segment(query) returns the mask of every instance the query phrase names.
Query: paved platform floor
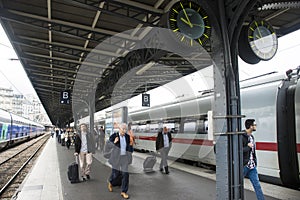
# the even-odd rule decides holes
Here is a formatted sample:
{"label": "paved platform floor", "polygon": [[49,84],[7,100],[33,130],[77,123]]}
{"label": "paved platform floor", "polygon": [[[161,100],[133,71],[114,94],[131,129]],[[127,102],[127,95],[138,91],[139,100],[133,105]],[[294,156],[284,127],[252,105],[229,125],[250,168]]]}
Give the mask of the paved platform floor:
{"label": "paved platform floor", "polygon": [[[99,152],[95,153],[92,167],[91,180],[75,184],[71,184],[67,177],[67,171],[68,165],[74,161],[74,146],[69,149],[59,144],[55,138],[50,138],[43,152],[32,170],[20,188],[18,194],[14,199],[23,200],[105,200],[112,200],[123,199],[120,195],[120,187],[114,187],[113,192],[109,192],[107,188],[107,180],[111,171],[109,165]],[[172,163],[169,176],[158,171],[158,165],[155,166],[155,171],[151,173],[145,173],[142,168],[142,164],[147,154],[134,152],[133,164],[130,166],[129,191],[130,199],[141,200],[156,200],[160,199],[165,200],[205,200],[216,199],[215,173],[209,170],[177,163]],[[267,200],[281,199],[300,200],[300,191],[292,190],[269,184],[262,183],[262,187]],[[247,178],[245,181],[245,200],[256,199],[255,193],[254,193],[250,182]],[[157,158],[159,164],[160,159]]]}

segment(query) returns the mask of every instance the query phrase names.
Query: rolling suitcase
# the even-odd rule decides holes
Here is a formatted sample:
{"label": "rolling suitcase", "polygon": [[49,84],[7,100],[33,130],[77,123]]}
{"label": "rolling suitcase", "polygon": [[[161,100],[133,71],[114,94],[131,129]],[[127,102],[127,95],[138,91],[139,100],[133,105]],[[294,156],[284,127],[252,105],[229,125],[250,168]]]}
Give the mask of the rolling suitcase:
{"label": "rolling suitcase", "polygon": [[145,172],[152,172],[153,170],[153,168],[156,162],[156,156],[152,155],[147,157],[146,156],[145,162],[144,160],[143,167]]}
{"label": "rolling suitcase", "polygon": [[68,171],[67,173],[69,181],[73,184],[73,183],[77,183],[80,182],[79,179],[78,164],[78,156],[75,156],[75,162],[71,163],[68,167]]}

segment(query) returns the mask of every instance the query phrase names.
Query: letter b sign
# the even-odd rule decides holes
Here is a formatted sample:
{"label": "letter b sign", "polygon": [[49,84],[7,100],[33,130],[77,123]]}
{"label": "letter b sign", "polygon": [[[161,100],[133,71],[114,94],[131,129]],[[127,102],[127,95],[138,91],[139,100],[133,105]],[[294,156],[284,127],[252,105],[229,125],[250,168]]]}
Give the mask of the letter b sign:
{"label": "letter b sign", "polygon": [[150,94],[142,94],[142,106],[150,107]]}
{"label": "letter b sign", "polygon": [[70,104],[70,91],[62,91],[60,97],[60,103],[63,104]]}

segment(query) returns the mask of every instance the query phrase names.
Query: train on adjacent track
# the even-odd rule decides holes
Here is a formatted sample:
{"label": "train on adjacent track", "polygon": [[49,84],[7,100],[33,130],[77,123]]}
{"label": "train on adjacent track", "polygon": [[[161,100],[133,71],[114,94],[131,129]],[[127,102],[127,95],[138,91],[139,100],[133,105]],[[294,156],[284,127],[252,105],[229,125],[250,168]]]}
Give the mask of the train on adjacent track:
{"label": "train on adjacent track", "polygon": [[30,120],[1,109],[0,110],[0,150],[2,150],[9,147],[20,143],[43,134],[45,130],[44,126],[40,124]]}
{"label": "train on adjacent track", "polygon": [[[255,135],[258,160],[258,170],[261,180],[290,187],[299,189],[300,185],[299,174],[300,156],[300,81],[298,81],[300,76],[300,66],[298,69],[287,72],[287,74],[280,74],[275,72],[252,78],[240,82],[241,100],[241,114],[246,116],[246,118],[255,118],[257,125],[257,131],[253,134]],[[174,102],[139,110],[128,112],[128,120],[135,135],[136,139],[135,150],[155,151],[155,142],[158,130],[164,126],[168,127],[172,134],[173,138],[172,147],[169,154],[172,157],[212,165],[216,165],[216,159],[214,147],[218,137],[212,132],[213,120],[212,108],[214,101],[214,94],[213,90],[209,90],[194,98],[188,99],[178,102]],[[95,117],[95,125],[103,125],[105,120]],[[108,136],[112,131],[107,131]],[[111,127],[111,118],[109,124]]]}

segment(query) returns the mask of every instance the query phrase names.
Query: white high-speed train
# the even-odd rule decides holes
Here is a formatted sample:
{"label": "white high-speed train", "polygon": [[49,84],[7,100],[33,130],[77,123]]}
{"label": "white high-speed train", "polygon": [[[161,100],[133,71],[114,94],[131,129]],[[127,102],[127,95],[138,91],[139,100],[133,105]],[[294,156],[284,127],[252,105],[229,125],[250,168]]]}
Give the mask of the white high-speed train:
{"label": "white high-speed train", "polygon": [[[257,130],[254,134],[256,142],[257,155],[258,159],[258,170],[261,180],[298,189],[300,185],[299,175],[300,157],[300,82],[299,80],[300,74],[300,66],[297,70],[291,71],[285,75],[274,72],[240,82],[241,94],[241,114],[246,116],[246,118],[255,118],[257,125]],[[135,135],[136,139],[135,150],[155,151],[155,141],[159,129],[165,126],[169,128],[172,133],[173,138],[172,147],[169,154],[171,157],[183,159],[212,165],[216,164],[214,148],[217,139],[212,131],[212,116],[213,90],[205,91],[195,98],[173,103],[169,103],[135,111],[129,111],[128,116],[128,122],[132,123],[131,127]],[[105,125],[105,118],[95,116],[95,126]],[[112,122],[110,121],[105,128],[109,130]],[[106,131],[108,137],[112,131]],[[244,118],[241,125],[244,127]],[[79,120],[84,122],[87,118]]]}
{"label": "white high-speed train", "polygon": [[[290,73],[288,77],[277,73],[272,73],[240,82],[241,92],[241,113],[248,118],[255,118],[257,125],[257,130],[254,134],[256,142],[258,161],[258,171],[262,180],[295,188],[300,188],[299,174],[300,148],[300,81],[298,81],[300,68]],[[132,122],[132,128],[136,138],[136,144],[135,149],[155,151],[155,141],[158,130],[166,125],[171,131],[174,139],[169,156],[215,165],[216,163],[214,150],[215,138],[210,128],[209,128],[212,123],[212,115],[213,91],[209,91],[196,98],[186,100],[178,103],[174,103],[158,106],[129,113],[129,118]],[[242,125],[244,125],[244,119]]]}

